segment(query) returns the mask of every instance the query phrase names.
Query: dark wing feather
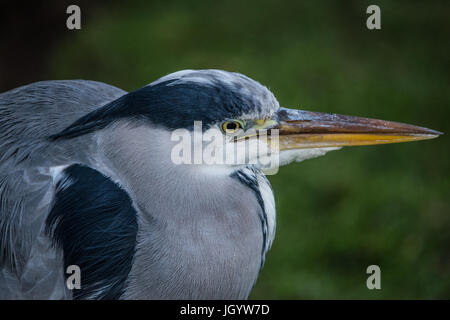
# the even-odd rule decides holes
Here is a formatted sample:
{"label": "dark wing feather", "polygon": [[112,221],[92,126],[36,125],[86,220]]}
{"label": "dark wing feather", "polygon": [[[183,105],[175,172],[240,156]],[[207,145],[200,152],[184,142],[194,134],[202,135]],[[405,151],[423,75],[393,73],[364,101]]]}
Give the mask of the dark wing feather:
{"label": "dark wing feather", "polygon": [[74,299],[118,299],[122,295],[128,275],[130,271],[135,250],[137,230],[137,214],[127,193],[116,184],[97,171],[90,168],[78,165],[74,165],[64,170],[62,179],[57,183],[54,205],[47,219],[47,228],[57,246],[63,250],[64,260],[64,269],[71,265],[78,265],[81,270],[81,289],[74,289],[73,294]]}

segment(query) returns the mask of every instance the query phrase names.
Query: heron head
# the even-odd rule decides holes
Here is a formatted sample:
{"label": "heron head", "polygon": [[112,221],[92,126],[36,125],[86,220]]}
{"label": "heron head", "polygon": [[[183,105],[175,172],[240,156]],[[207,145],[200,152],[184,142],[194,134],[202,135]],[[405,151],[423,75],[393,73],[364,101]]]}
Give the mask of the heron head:
{"label": "heron head", "polygon": [[[277,157],[276,165],[284,165],[293,161],[300,161],[322,155],[329,151],[338,149],[345,146],[357,146],[404,142],[434,138],[442,133],[430,129],[402,123],[358,117],[291,109],[280,107],[278,101],[268,88],[242,74],[215,70],[184,70],[166,76],[150,84],[149,88],[161,87],[163,92],[162,96],[166,103],[166,111],[171,110],[166,126],[173,129],[181,127],[193,130],[195,121],[201,121],[201,131],[205,133],[211,130],[223,135],[223,146],[225,154],[235,151],[234,158],[238,165],[252,163],[261,164],[269,167],[274,164],[273,159]],[[266,158],[261,162],[258,158]]]}
{"label": "heron head", "polygon": [[[442,133],[433,130],[412,125],[388,121],[284,108],[279,106],[278,101],[268,88],[242,74],[217,70],[183,70],[163,77],[138,90],[129,93],[78,120],[71,126],[52,138],[56,139],[73,137],[103,128],[120,119],[132,119],[174,132],[181,129],[195,139],[195,129],[201,135],[200,146],[201,157],[208,164],[218,164],[210,162],[213,154],[216,161],[222,159],[221,165],[232,167],[252,164],[270,167],[274,165],[273,159],[276,158],[275,165],[282,165],[295,161],[316,157],[345,146],[358,146],[413,141],[434,138]],[[191,143],[188,147],[191,161],[196,156],[191,154],[197,150]],[[229,163],[226,156],[233,152],[233,157]],[[209,145],[209,151],[205,152]]]}

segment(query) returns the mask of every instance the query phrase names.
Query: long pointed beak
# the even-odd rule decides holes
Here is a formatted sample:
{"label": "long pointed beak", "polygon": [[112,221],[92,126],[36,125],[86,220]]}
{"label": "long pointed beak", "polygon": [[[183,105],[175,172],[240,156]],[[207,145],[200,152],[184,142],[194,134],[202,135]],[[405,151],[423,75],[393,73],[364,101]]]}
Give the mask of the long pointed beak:
{"label": "long pointed beak", "polygon": [[417,126],[395,122],[351,116],[306,111],[283,108],[280,108],[276,115],[277,124],[273,129],[279,129],[279,142],[280,150],[307,148],[354,146],[394,143],[414,141],[435,138],[442,134],[441,132]]}

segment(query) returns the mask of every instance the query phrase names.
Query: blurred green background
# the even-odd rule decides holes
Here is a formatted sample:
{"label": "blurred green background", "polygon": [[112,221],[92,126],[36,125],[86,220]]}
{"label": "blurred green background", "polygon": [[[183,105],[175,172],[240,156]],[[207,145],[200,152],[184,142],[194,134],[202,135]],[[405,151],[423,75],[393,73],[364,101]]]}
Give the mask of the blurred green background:
{"label": "blurred green background", "polygon": [[[52,38],[51,45],[45,47],[32,80],[81,78],[107,82],[127,90],[134,90],[166,74],[182,69],[215,68],[241,72],[266,85],[274,92],[282,106],[371,117],[416,124],[449,133],[450,101],[450,1],[339,1],[132,1],[117,3],[80,4],[82,12],[82,29],[76,32],[65,29],[65,8],[60,4],[63,22],[48,29],[44,39]],[[449,134],[434,140],[394,145],[346,148],[319,158],[283,167],[277,175],[269,178],[275,191],[278,215],[276,238],[251,297],[257,299],[367,299],[450,298],[450,195]],[[381,30],[370,31],[366,27],[366,7],[376,3],[381,9]],[[373,263],[381,267],[381,290],[368,290],[366,268]],[[40,53],[39,47],[26,53],[31,56]],[[16,79],[27,74],[25,69]]]}

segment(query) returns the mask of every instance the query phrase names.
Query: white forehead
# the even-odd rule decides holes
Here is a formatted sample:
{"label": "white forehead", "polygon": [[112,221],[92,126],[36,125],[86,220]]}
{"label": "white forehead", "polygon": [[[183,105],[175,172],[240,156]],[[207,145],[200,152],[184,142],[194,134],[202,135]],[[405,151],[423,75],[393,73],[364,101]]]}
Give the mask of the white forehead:
{"label": "white forehead", "polygon": [[[230,72],[222,70],[214,69],[194,70],[190,69],[174,72],[162,77],[157,80],[150,83],[147,85],[155,85],[162,82],[172,80],[177,80],[168,85],[192,82],[196,83],[207,84],[213,84],[213,81],[218,81],[225,85],[233,86],[238,83],[246,82],[256,87],[257,86],[270,92],[266,87],[262,85],[258,82],[240,73],[236,72]],[[244,85],[243,90],[247,89]]]}
{"label": "white forehead", "polygon": [[195,70],[188,69],[186,70],[182,70],[172,73],[169,74],[158,79],[159,80],[154,81],[147,85],[155,85],[166,81],[171,80],[179,79],[192,73]]}
{"label": "white forehead", "polygon": [[178,80],[177,83],[190,82],[200,83],[207,84],[211,84],[212,78],[219,80],[225,84],[231,85],[237,82],[239,75],[238,73],[227,72],[222,70],[212,69],[198,70],[186,69],[169,74],[149,84],[150,85],[155,85],[159,83],[171,80]]}

